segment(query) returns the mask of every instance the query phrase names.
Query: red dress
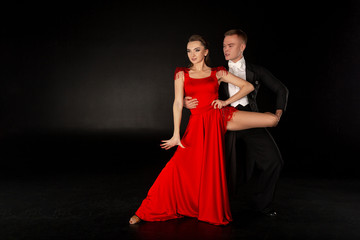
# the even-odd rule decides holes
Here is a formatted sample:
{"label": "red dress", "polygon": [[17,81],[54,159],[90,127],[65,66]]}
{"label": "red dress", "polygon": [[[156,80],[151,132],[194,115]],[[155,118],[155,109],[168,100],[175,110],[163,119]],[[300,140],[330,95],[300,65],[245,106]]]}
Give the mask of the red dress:
{"label": "red dress", "polygon": [[150,189],[147,196],[143,201],[136,214],[140,219],[147,221],[161,221],[183,217],[183,216],[194,217],[201,221],[217,225],[225,225],[232,221],[229,203],[225,169],[224,146],[224,137],[227,121],[231,119],[233,112],[236,111],[234,107],[226,107],[222,109],[214,109],[211,105],[212,101],[218,98],[218,91],[219,85],[216,75],[217,71],[223,71],[222,73],[227,73],[224,67],[212,68],[211,76],[204,78],[197,79],[189,77],[188,68],[177,68],[175,74],[184,73],[184,86],[185,96],[190,96],[198,99],[199,103],[197,107],[191,110],[191,115],[185,133],[181,140],[182,143],[185,148],[179,146],[171,159],[163,169]]}

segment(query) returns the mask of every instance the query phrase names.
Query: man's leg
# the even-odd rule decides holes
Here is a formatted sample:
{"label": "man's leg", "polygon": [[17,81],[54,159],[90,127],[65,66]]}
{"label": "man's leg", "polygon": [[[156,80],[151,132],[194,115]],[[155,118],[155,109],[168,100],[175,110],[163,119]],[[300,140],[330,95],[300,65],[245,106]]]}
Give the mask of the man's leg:
{"label": "man's leg", "polygon": [[[268,131],[264,128],[260,128],[256,129],[251,129],[239,132],[241,139],[245,142],[246,148],[246,180],[252,179],[255,183],[252,196],[252,203],[255,210],[262,211],[270,207],[273,200],[277,182],[283,165],[283,161],[279,150],[274,140]],[[241,149],[237,149],[237,151],[241,151]],[[242,161],[239,158],[238,161]]]}

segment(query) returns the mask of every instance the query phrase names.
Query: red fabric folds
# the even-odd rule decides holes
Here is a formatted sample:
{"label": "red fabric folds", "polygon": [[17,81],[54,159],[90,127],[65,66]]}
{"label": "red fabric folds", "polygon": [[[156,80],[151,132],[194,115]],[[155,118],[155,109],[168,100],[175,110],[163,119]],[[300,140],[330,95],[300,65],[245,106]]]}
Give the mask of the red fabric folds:
{"label": "red fabric folds", "polygon": [[226,131],[226,124],[231,118],[236,109],[231,107],[227,107],[220,110],[212,107],[211,102],[218,98],[218,80],[215,74],[220,71],[226,71],[221,74],[227,73],[226,68],[221,67],[212,69],[211,76],[198,79],[190,78],[188,72],[187,68],[176,68],[174,79],[178,79],[179,74],[184,74],[185,81],[184,83],[185,95],[198,99],[199,103],[196,109],[191,110],[191,114],[187,128],[181,140],[185,148],[178,147],[174,155],[161,172],[150,189],[146,197],[135,214],[144,221],[162,221],[170,219],[180,218],[184,216],[194,217],[201,221],[204,221],[216,225],[225,225],[232,221],[230,209],[226,179],[224,152],[224,135]]}

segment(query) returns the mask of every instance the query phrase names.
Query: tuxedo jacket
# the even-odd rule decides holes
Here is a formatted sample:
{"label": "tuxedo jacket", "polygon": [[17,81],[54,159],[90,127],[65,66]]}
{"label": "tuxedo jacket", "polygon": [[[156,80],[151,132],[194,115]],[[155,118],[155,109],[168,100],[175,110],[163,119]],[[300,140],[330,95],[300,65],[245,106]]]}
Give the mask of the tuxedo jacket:
{"label": "tuxedo jacket", "polygon": [[[288,89],[275,77],[266,69],[263,67],[246,62],[246,80],[251,83],[254,87],[254,91],[253,91],[247,95],[250,107],[252,111],[259,112],[258,107],[256,101],[256,97],[259,89],[262,84],[268,88],[276,94],[276,109],[282,109],[284,112],[286,109],[288,97]],[[221,82],[219,89],[219,100],[225,100],[229,98],[228,83]]]}

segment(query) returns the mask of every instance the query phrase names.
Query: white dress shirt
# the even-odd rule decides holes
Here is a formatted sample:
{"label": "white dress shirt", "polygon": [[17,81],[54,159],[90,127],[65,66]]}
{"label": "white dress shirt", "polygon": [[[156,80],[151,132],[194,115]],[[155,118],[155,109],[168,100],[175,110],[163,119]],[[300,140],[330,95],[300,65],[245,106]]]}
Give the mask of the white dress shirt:
{"label": "white dress shirt", "polygon": [[[240,60],[235,63],[230,60],[229,60],[228,64],[229,68],[229,72],[233,74],[238,77],[242,78],[242,79],[246,80],[246,65],[244,57],[243,56]],[[235,107],[239,104],[243,106],[245,106],[249,104],[249,102],[247,96],[244,97],[232,103],[231,102],[231,106]],[[239,87],[234,85],[230,83],[228,83],[229,96],[231,97],[232,96],[237,93],[240,89]]]}

